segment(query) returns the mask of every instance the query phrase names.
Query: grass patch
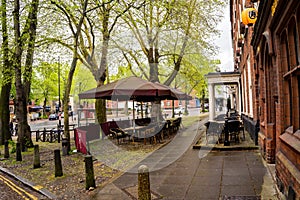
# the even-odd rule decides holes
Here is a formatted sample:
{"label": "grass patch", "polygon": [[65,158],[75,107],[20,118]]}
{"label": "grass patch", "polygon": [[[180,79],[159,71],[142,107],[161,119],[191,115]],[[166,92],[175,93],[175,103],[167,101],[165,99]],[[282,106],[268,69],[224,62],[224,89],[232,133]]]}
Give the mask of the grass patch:
{"label": "grass patch", "polygon": [[188,127],[195,123],[196,122],[197,122],[203,119],[208,116],[208,113],[204,113],[206,114],[203,114],[199,116],[187,116],[182,118],[182,124],[185,126],[183,127]]}

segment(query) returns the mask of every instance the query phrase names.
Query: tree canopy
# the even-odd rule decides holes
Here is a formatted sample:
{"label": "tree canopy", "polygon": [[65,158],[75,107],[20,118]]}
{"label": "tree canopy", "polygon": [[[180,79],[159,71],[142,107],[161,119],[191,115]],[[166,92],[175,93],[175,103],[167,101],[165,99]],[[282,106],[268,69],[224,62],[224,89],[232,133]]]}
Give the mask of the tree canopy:
{"label": "tree canopy", "polygon": [[[100,86],[111,80],[130,75],[141,76],[150,81],[157,81],[175,87],[184,86],[183,90],[188,93],[194,90],[199,95],[203,96],[206,90],[204,74],[214,70],[216,64],[212,62],[218,50],[211,41],[218,32],[217,26],[222,18],[222,9],[227,1],[221,0],[95,0],[86,1],[80,0],[53,0],[49,1],[35,0],[21,2],[17,0],[7,3],[7,0],[1,0],[1,45],[2,49],[0,71],[2,91],[0,102],[8,101],[11,90],[11,84],[15,83],[16,92],[15,92],[18,120],[24,122],[23,127],[26,137],[31,137],[28,133],[28,126],[25,122],[27,115],[26,108],[29,98],[42,99],[45,106],[53,93],[57,93],[56,88],[52,83],[57,81],[55,63],[59,62],[66,63],[66,80],[63,91],[65,101],[76,89],[72,88],[73,77],[78,64],[91,73],[94,79],[95,86]],[[105,109],[105,100],[96,100],[97,116],[99,122],[106,120]],[[5,120],[0,122],[0,131],[7,126],[8,104],[0,112],[0,118]],[[83,73],[79,73],[74,87],[85,84]]]}

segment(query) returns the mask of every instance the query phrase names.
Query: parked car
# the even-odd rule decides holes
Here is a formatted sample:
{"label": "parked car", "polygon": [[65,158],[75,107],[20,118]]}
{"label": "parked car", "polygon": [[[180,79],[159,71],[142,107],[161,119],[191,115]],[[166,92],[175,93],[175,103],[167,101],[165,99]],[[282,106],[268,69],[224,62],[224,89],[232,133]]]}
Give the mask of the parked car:
{"label": "parked car", "polygon": [[174,114],[176,115],[180,115],[184,113],[184,108],[183,107],[179,107],[174,109]]}
{"label": "parked car", "polygon": [[50,114],[48,119],[51,120],[58,120],[59,118],[59,116],[58,115],[54,113],[55,114]]}

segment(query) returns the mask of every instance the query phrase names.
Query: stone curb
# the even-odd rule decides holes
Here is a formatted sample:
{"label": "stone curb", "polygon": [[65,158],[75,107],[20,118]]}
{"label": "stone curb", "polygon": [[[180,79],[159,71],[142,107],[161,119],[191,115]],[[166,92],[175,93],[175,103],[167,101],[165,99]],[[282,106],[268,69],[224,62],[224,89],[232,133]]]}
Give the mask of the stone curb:
{"label": "stone curb", "polygon": [[43,188],[43,186],[37,185],[22,177],[16,175],[11,172],[7,169],[2,167],[0,167],[0,171],[17,180],[21,182],[25,185],[29,187],[34,190],[50,199],[57,199],[57,196],[48,191],[47,189]]}
{"label": "stone curb", "polygon": [[259,147],[257,146],[247,146],[233,147],[235,146],[229,147],[219,147],[213,146],[215,147],[205,146],[197,145],[193,145],[193,149],[200,149],[207,150],[224,151],[234,151],[251,150],[259,150]]}

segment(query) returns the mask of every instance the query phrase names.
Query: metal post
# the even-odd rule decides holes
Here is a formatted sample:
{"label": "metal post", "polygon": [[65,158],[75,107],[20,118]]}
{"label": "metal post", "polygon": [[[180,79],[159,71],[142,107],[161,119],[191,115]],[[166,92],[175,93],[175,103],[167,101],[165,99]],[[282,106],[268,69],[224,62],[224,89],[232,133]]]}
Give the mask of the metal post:
{"label": "metal post", "polygon": [[[58,69],[58,101],[59,99],[58,107],[58,111],[59,113],[60,111],[61,106],[60,97],[60,58],[59,56]],[[61,125],[61,119],[60,112],[59,115],[59,128]]]}
{"label": "metal post", "polygon": [[151,200],[150,185],[149,172],[149,168],[145,165],[141,165],[138,169],[138,199],[141,200]]}
{"label": "metal post", "polygon": [[9,158],[9,142],[6,140],[5,139],[4,146],[4,158]]}
{"label": "metal post", "polygon": [[59,177],[63,176],[62,162],[61,161],[60,151],[59,149],[55,149],[54,152],[55,169],[55,177]]}
{"label": "metal post", "polygon": [[94,175],[93,164],[93,160],[91,155],[87,155],[84,160],[85,164],[86,180],[86,190],[90,189],[91,187],[94,188],[96,187],[95,182]]}
{"label": "metal post", "polygon": [[34,145],[34,158],[33,167],[34,169],[39,168],[41,167],[40,162],[40,156],[39,149],[39,145]]}

